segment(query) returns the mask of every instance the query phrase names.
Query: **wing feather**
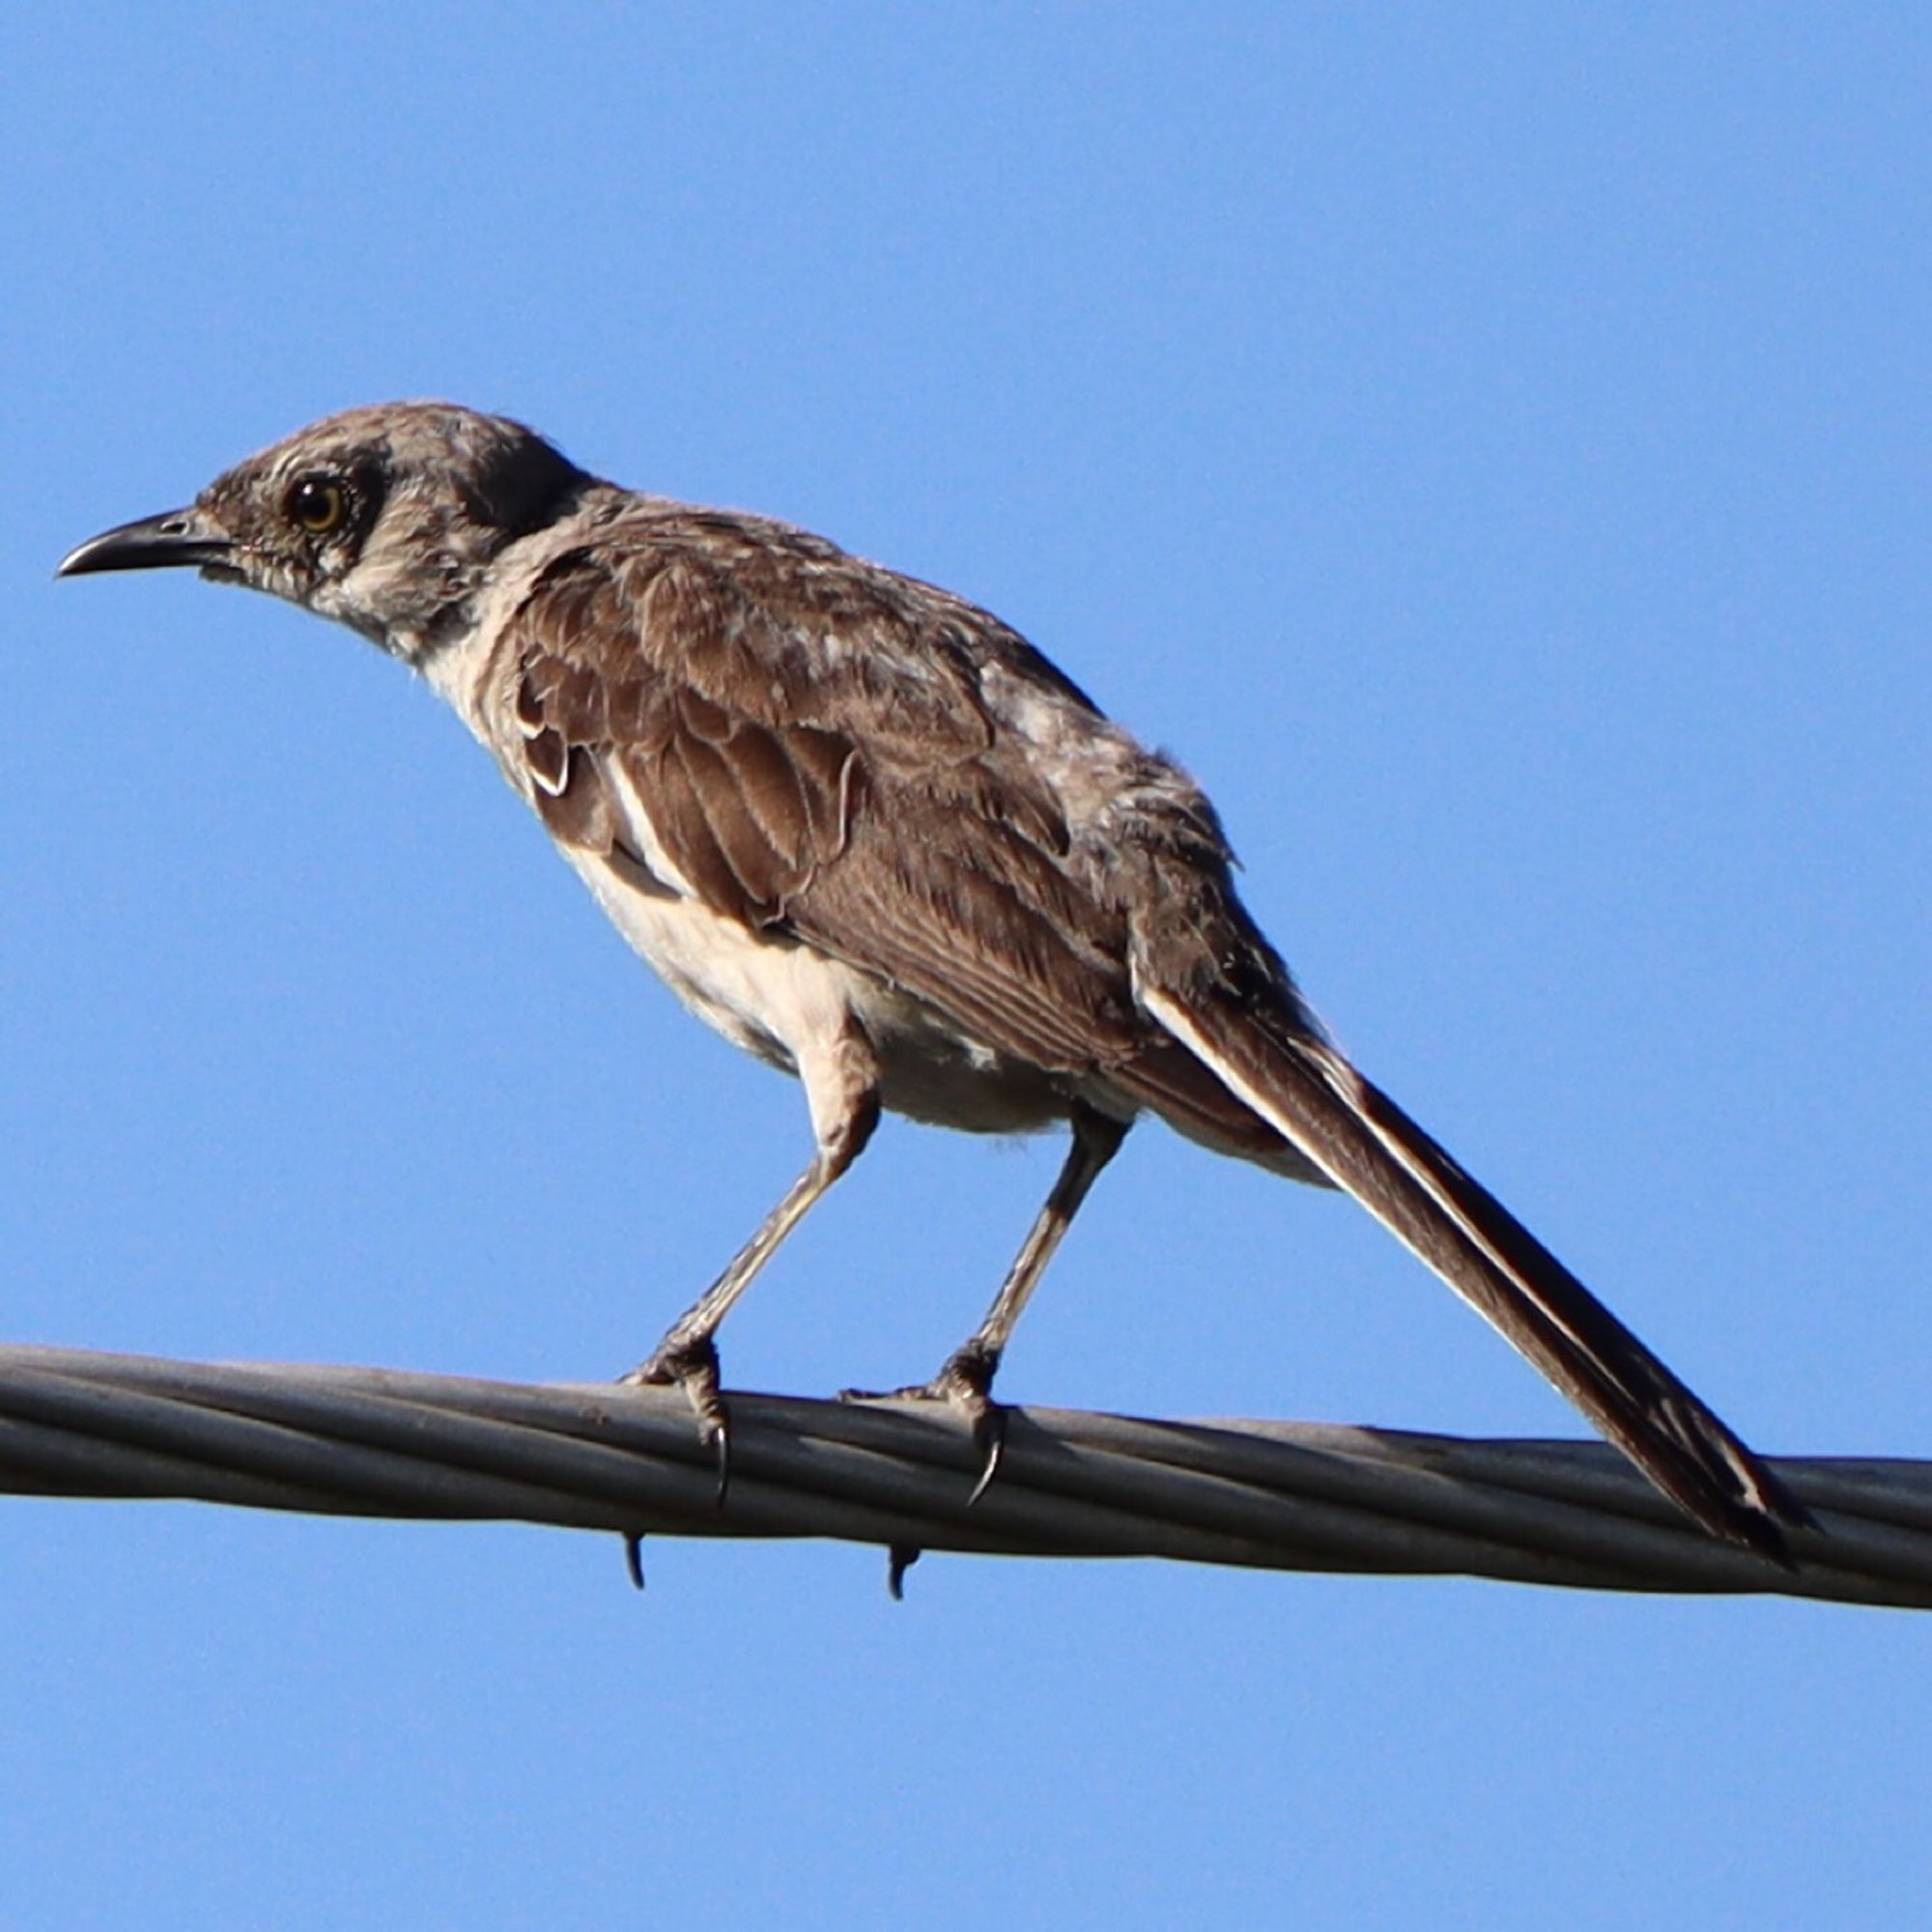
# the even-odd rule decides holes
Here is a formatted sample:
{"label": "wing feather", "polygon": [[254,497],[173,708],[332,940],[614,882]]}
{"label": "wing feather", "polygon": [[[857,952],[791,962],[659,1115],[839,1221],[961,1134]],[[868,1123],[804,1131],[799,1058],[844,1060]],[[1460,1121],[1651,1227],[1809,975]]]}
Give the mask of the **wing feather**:
{"label": "wing feather", "polygon": [[934,589],[876,573],[813,539],[750,523],[688,511],[648,518],[554,560],[507,629],[503,647],[533,802],[554,834],[656,882],[643,855],[656,852],[706,907],[753,928],[804,941],[927,1004],[971,1039],[1075,1081],[1098,1073],[1155,1106],[1185,1130],[1261,1159],[1279,1157],[1286,1144],[1214,1075],[1149,1024],[1134,1003],[1124,915],[1070,859],[1075,843],[1065,810],[1024,746],[1002,736],[980,687],[987,657],[1090,713],[1087,698],[995,620]]}

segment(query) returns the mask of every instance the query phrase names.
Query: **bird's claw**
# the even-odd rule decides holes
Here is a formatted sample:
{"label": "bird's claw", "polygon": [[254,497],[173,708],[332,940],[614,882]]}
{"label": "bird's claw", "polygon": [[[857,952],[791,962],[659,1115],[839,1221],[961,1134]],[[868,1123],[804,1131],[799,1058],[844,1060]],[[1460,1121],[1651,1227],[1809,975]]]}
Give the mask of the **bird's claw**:
{"label": "bird's claw", "polygon": [[920,1559],[923,1552],[917,1546],[894,1545],[889,1551],[889,1569],[888,1585],[890,1597],[895,1602],[903,1602],[903,1581],[907,1570]]}
{"label": "bird's claw", "polygon": [[714,1453],[718,1474],[715,1505],[722,1510],[727,1498],[730,1475],[730,1421],[728,1407],[721,1392],[720,1360],[716,1347],[710,1336],[687,1339],[668,1336],[645,1361],[622,1378],[626,1383],[679,1386],[697,1419],[700,1443]]}
{"label": "bird's claw", "polygon": [[981,1458],[980,1472],[968,1499],[968,1508],[979,1502],[988,1490],[1002,1463],[1007,1435],[1007,1408],[990,1399],[990,1387],[999,1364],[999,1355],[974,1340],[960,1346],[929,1381],[882,1392],[849,1388],[839,1391],[840,1401],[908,1400],[944,1402],[965,1420],[974,1445]]}

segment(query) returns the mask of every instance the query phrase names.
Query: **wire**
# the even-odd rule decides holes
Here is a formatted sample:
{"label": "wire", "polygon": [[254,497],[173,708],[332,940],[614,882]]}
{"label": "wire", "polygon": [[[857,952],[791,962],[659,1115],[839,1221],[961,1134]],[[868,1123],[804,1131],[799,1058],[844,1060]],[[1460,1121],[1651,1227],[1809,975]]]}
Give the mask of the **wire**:
{"label": "wire", "polygon": [[193,1499],[246,1507],[392,1518],[518,1520],[617,1532],[632,1544],[644,1535],[832,1538],[878,1545],[891,1554],[893,1587],[923,1549],[1024,1556],[1133,1556],[1300,1571],[1467,1575],[1549,1585],[1642,1591],[1777,1594],[1894,1606],[1932,1607],[1932,1463],[1862,1459],[1779,1459],[1774,1465],[1824,1527],[1793,1533],[1791,1571],[1703,1535],[1606,1444],[1467,1439],[1337,1425],[1241,1421],[1182,1423],[1045,1408],[1011,1409],[1000,1473],[982,1499],[967,1506],[980,1461],[961,1423],[943,1407],[905,1401],[844,1403],[733,1392],[730,1492],[721,1506],[715,1463],[678,1391],[605,1384],[525,1385],[386,1370],[306,1365],[216,1365],[25,1346],[0,1349],[0,1492],[47,1496]]}

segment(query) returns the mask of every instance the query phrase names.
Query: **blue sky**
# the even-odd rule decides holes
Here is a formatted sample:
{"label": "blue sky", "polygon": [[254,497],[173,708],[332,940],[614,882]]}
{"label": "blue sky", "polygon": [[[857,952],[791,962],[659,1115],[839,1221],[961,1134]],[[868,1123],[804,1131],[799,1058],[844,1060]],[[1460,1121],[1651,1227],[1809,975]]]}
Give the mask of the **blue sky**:
{"label": "blue sky", "polygon": [[[1345,1043],[1762,1449],[1932,1456],[1923,1394],[1928,938],[1928,41],[1922,9],[1551,8],[62,8],[23,5],[0,21],[10,796],[0,822],[0,1213],[10,1337],[199,1357],[349,1360],[529,1378],[597,1377],[634,1361],[794,1173],[808,1143],[798,1092],[696,1028],[634,962],[452,720],[354,637],[182,576],[52,582],[58,555],[102,526],[175,504],[244,452],[348,403],[435,393],[521,415],[621,481],[781,514],[990,604],[1210,787],[1246,863],[1247,895]],[[1310,1927],[1898,1924],[1928,1908],[1925,1628],[1912,1618],[1795,1604],[1625,1601],[1489,1586],[929,1558],[895,1607],[870,1551],[655,1543],[642,1600],[610,1542],[513,1527],[411,1528],[140,1506],[0,1505],[0,1922],[42,1925],[757,1923],[961,1927],[1284,1920]],[[1152,1413],[1311,1416],[1482,1434],[1574,1434],[1570,1412],[1364,1215],[1145,1130],[1106,1179],[1019,1334],[1002,1387],[1013,1398]],[[895,1124],[772,1267],[725,1335],[732,1380],[804,1392],[923,1375],[972,1323],[1059,1157]]]}

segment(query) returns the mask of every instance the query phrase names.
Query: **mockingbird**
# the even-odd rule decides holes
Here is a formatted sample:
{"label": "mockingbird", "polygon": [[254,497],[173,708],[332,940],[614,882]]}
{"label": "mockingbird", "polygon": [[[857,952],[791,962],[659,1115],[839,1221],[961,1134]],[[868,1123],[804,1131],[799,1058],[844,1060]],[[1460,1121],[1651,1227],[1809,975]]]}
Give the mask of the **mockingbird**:
{"label": "mockingbird", "polygon": [[883,1106],[934,1124],[996,1134],[1069,1124],[1067,1160],[980,1325],[921,1392],[951,1399],[972,1419],[991,1474],[1000,1437],[989,1386],[1015,1321],[1091,1185],[1145,1111],[1210,1149],[1354,1195],[1706,1529],[1777,1558],[1805,1513],[1738,1437],[1437,1144],[1338,1052],[1235,891],[1230,849],[1211,805],[1183,771],[1141,746],[1009,627],[969,602],[780,523],[636,493],[586,474],[526,426],[442,403],[361,407],[318,422],[216,478],[189,507],[108,530],[71,553],[61,575],[175,565],[275,594],[350,626],[425,676],[487,748],[628,940],[690,1008],[738,1045],[800,1078],[815,1133],[815,1156],[724,1269],[633,1376],[684,1386],[724,1468],[726,1432],[713,1336],[729,1309],[793,1227],[866,1147]]}

